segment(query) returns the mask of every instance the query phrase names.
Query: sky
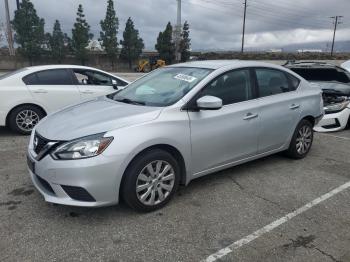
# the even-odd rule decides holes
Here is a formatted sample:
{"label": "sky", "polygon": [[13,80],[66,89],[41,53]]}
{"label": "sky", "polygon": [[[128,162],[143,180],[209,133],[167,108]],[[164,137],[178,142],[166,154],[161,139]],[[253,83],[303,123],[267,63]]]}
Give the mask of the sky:
{"label": "sky", "polygon": [[[345,16],[341,19],[342,23],[338,25],[336,40],[341,41],[350,40],[350,0],[247,0],[246,40],[245,44],[246,48],[253,50],[261,49],[278,48],[291,44],[318,42],[326,42],[330,44],[333,34],[333,20],[329,17],[336,16]],[[239,50],[241,42],[244,0],[182,0],[182,21],[189,21],[193,50]],[[163,31],[168,21],[175,25],[176,19],[177,0],[114,0],[115,5],[120,24],[119,29],[119,40],[121,37],[128,17],[132,18],[144,41],[147,50],[153,50],[159,32]],[[45,19],[45,30],[51,32],[54,21],[57,19],[61,22],[62,28],[65,32],[70,33],[76,16],[76,11],[79,4],[83,5],[87,20],[96,40],[99,36],[100,26],[99,21],[104,18],[107,4],[107,0],[32,0],[39,16]],[[0,21],[5,22],[4,0],[0,0]],[[16,6],[15,0],[9,0],[12,12]]]}

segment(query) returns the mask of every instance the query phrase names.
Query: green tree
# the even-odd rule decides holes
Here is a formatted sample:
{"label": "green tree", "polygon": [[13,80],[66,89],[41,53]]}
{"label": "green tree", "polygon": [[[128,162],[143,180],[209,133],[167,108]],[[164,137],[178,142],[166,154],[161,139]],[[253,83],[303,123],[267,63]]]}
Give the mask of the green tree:
{"label": "green tree", "polygon": [[134,27],[134,23],[130,17],[129,17],[126,23],[125,29],[123,33],[123,38],[120,42],[122,46],[121,54],[120,55],[123,60],[127,61],[129,65],[129,69],[133,68],[132,67],[132,62],[140,57],[143,47],[144,49],[144,44],[143,39],[139,37],[139,31]]}
{"label": "green tree", "polygon": [[75,55],[81,62],[84,65],[87,60],[88,52],[86,48],[88,45],[89,41],[93,36],[90,32],[90,27],[88,23],[86,22],[84,13],[83,12],[83,8],[81,4],[80,4],[78,8],[76,21],[72,30],[72,48]]}
{"label": "green tree", "polygon": [[165,60],[167,64],[171,64],[174,61],[175,57],[175,45],[173,41],[173,28],[170,22],[168,22],[165,31],[159,33],[159,35],[157,39],[157,43],[155,46],[155,48],[158,52],[161,59]]}
{"label": "green tree", "polygon": [[189,29],[189,25],[187,21],[185,21],[181,35],[180,49],[181,57],[181,62],[185,62],[189,60],[190,58],[190,52],[191,40],[189,37],[190,32]]}
{"label": "green tree", "polygon": [[59,63],[61,63],[64,58],[66,54],[65,39],[65,34],[61,31],[61,26],[58,20],[56,20],[53,29],[52,35],[48,34],[48,46],[50,50],[50,53],[53,59]]}
{"label": "green tree", "polygon": [[35,9],[33,4],[28,0],[23,0],[20,5],[20,9],[16,10],[14,18],[12,22],[15,32],[15,40],[19,46],[18,51],[25,57],[29,59],[30,65],[33,65],[33,60],[39,56],[42,52],[42,47],[45,41],[44,24],[45,24],[44,19],[38,17]]}
{"label": "green tree", "polygon": [[116,15],[116,12],[114,8],[114,4],[113,0],[108,0],[108,4],[105,19],[100,21],[101,28],[102,30],[100,33],[100,39],[107,55],[111,62],[112,68],[114,68],[114,62],[117,57],[118,53],[118,42],[117,37],[119,26],[119,21]]}

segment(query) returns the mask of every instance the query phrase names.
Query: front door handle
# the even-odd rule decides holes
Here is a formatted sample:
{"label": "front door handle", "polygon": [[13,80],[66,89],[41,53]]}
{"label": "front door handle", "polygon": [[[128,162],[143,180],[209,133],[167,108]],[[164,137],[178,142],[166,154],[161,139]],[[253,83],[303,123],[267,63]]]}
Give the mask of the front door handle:
{"label": "front door handle", "polygon": [[292,104],[289,108],[292,110],[298,109],[300,106],[301,105],[296,104]]}
{"label": "front door handle", "polygon": [[247,113],[245,117],[244,116],[243,120],[248,120],[253,119],[258,117],[258,114]]}

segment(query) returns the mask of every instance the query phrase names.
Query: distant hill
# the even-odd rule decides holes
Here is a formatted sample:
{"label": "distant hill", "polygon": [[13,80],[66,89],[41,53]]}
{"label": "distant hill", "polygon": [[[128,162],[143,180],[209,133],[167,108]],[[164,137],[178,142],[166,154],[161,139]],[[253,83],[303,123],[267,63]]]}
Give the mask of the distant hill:
{"label": "distant hill", "polygon": [[[323,52],[330,51],[331,47],[331,43],[329,42],[314,42],[312,43],[293,44],[282,47],[284,52],[296,52],[297,50],[304,49],[319,49],[325,51]],[[350,52],[350,41],[339,41],[335,43],[335,52]]]}
{"label": "distant hill", "polygon": [[[313,43],[308,43],[292,44],[284,46],[276,46],[274,45],[270,47],[260,48],[251,48],[247,47],[246,46],[245,51],[251,52],[255,52],[268,51],[272,49],[282,49],[284,53],[285,52],[292,52],[292,53],[296,52],[301,49],[304,49],[321,50],[324,52],[330,52],[331,47],[331,43],[329,42],[311,42]],[[350,40],[348,41],[339,41],[335,43],[335,52],[350,52]],[[237,52],[241,50],[213,49],[195,49],[192,51],[197,52],[215,52],[219,53],[224,52],[224,53],[229,52]]]}

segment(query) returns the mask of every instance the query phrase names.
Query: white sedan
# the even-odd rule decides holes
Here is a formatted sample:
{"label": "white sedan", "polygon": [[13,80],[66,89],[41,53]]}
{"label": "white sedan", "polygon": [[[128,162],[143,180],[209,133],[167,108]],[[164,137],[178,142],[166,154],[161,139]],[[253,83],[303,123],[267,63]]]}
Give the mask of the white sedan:
{"label": "white sedan", "polygon": [[50,113],[69,105],[79,103],[100,96],[109,94],[129,84],[129,82],[112,74],[93,68],[80,66],[68,65],[51,65],[47,66],[42,66],[28,67],[0,76],[0,126],[8,126],[16,132],[23,134],[30,134],[34,126],[45,116]]}

